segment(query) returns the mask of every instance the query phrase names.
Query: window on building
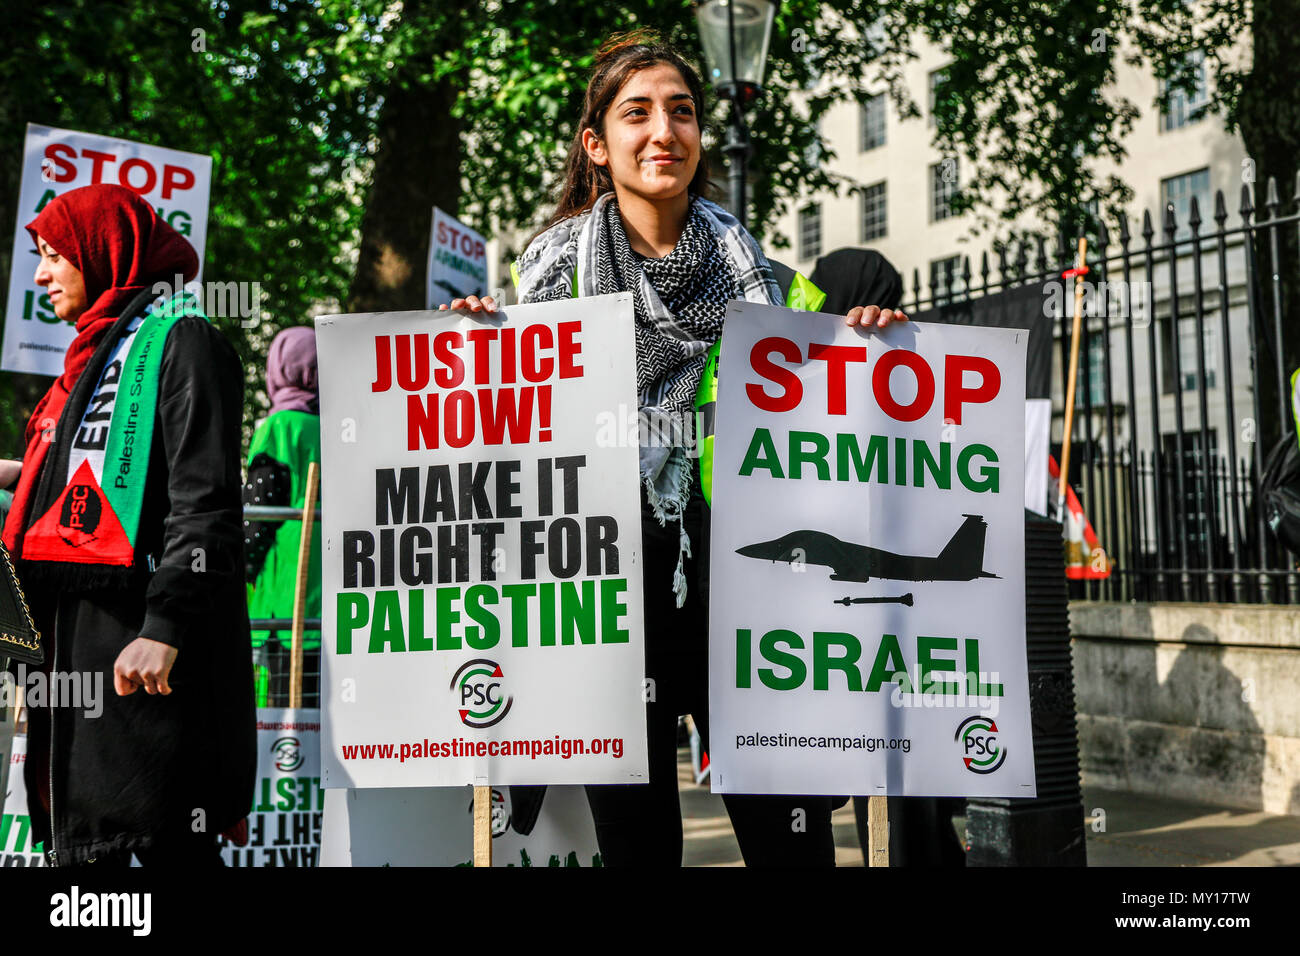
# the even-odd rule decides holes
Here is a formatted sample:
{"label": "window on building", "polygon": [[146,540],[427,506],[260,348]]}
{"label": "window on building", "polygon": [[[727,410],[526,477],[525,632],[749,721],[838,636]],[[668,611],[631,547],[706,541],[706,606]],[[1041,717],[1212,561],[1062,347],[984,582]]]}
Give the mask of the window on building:
{"label": "window on building", "polygon": [[814,125],[813,134],[813,138],[805,152],[805,161],[810,165],[815,166],[820,164],[823,154],[823,150],[821,141],[822,131],[822,121],[819,119]]}
{"label": "window on building", "polygon": [[866,151],[884,146],[886,142],[886,103],[884,94],[879,94],[872,97],[861,107],[860,118],[860,151]]}
{"label": "window on building", "polygon": [[962,285],[960,255],[954,255],[930,261],[930,287],[933,306],[939,306],[952,301]]}
{"label": "window on building", "polygon": [[954,215],[951,204],[957,193],[959,178],[958,160],[954,157],[950,157],[930,166],[931,193],[931,221],[941,221]]}
{"label": "window on building", "polygon": [[1208,167],[1207,168],[1161,180],[1161,222],[1157,223],[1158,234],[1163,239],[1163,215],[1169,204],[1173,206],[1177,229],[1175,235],[1178,240],[1190,237],[1189,223],[1191,200],[1195,195],[1202,220],[1209,220],[1213,210]]}
{"label": "window on building", "polygon": [[[1178,323],[1177,339],[1180,389],[1184,392],[1197,392],[1200,388],[1200,380],[1198,375],[1199,361],[1196,344],[1196,325],[1194,317],[1184,317]],[[1209,320],[1204,320],[1205,389],[1215,389],[1217,380],[1218,358],[1218,337],[1215,327]],[[1161,389],[1163,394],[1173,394],[1174,369],[1168,317],[1160,317],[1160,337],[1163,372]]]}
{"label": "window on building", "polygon": [[1197,111],[1204,108],[1209,102],[1204,53],[1198,50],[1190,53],[1185,61],[1187,70],[1193,75],[1193,85],[1191,91],[1180,89],[1169,90],[1169,81],[1161,81],[1161,92],[1169,92],[1168,107],[1161,112],[1161,130],[1167,131],[1183,127],[1202,118]]}
{"label": "window on building", "polygon": [[[1178,340],[1180,369],[1183,392],[1194,392],[1199,390],[1199,359],[1196,346],[1196,321],[1190,318],[1179,321]],[[1214,326],[1205,321],[1203,331],[1205,370],[1205,389],[1212,389],[1216,387],[1217,358],[1217,342]]]}
{"label": "window on building", "polygon": [[[1186,554],[1193,567],[1201,563],[1201,554],[1221,552],[1226,546],[1223,532],[1218,531],[1210,520],[1209,500],[1199,481],[1190,476],[1203,475],[1221,460],[1218,453],[1217,430],[1211,429],[1207,432],[1189,428],[1183,432],[1181,444],[1182,455],[1179,461],[1177,434],[1171,431],[1161,435],[1161,454],[1160,469],[1164,482],[1165,506],[1160,509],[1160,517],[1166,549],[1166,559],[1172,562],[1178,560],[1181,542],[1185,542]],[[1179,469],[1189,478],[1182,485],[1182,502],[1178,501],[1179,484],[1174,477]],[[1217,508],[1224,530],[1223,506],[1221,498]],[[1161,422],[1162,427],[1171,427],[1172,423]]]}
{"label": "window on building", "polygon": [[863,242],[887,236],[887,206],[886,183],[882,182],[866,187],[861,193],[861,205],[862,213],[861,238]]}
{"label": "window on building", "polygon": [[867,50],[871,53],[872,60],[885,51],[888,44],[888,33],[885,22],[882,18],[881,20],[872,21],[863,28],[863,40]]}
{"label": "window on building", "polygon": [[821,255],[821,204],[813,203],[806,206],[799,211],[799,259],[804,260],[812,259]]}
{"label": "window on building", "polygon": [[1080,353],[1080,364],[1076,381],[1076,408],[1088,406],[1096,409],[1103,406],[1105,398],[1105,350],[1106,340],[1102,331],[1098,330],[1089,334],[1086,353]]}
{"label": "window on building", "polygon": [[947,68],[940,68],[929,73],[928,82],[929,96],[928,125],[932,127],[936,126],[936,107],[939,97],[944,94],[943,86],[947,78]]}

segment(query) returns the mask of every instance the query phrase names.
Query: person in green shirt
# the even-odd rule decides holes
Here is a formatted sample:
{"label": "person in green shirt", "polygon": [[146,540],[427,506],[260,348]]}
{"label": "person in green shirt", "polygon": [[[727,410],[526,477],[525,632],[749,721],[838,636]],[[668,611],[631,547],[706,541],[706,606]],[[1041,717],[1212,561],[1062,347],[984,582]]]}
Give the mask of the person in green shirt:
{"label": "person in green shirt", "polygon": [[[244,505],[304,507],[309,463],[320,461],[320,429],[315,336],[312,328],[299,326],[282,330],[270,344],[267,366],[267,389],[272,403],[269,416],[257,424],[250,445]],[[300,520],[273,522],[244,520],[250,619],[292,618],[302,529]],[[281,628],[251,631],[257,670],[257,706],[283,706],[288,705],[291,635],[288,622]],[[320,631],[307,629],[304,633],[303,705],[319,706]],[[314,524],[307,584],[305,618],[318,619],[321,614],[321,548],[320,523]]]}

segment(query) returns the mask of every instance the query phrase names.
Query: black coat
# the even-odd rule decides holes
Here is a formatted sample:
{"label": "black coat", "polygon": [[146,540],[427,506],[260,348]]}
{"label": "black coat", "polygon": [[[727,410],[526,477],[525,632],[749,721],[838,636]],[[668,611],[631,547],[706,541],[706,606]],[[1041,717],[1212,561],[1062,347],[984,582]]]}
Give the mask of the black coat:
{"label": "black coat", "polygon": [[[43,840],[56,865],[79,863],[111,850],[136,849],[186,839],[199,830],[215,835],[245,817],[252,803],[257,764],[253,680],[243,557],[240,458],[243,374],[238,356],[221,334],[200,316],[180,318],[167,335],[160,372],[158,408],[136,548],[137,573],[129,586],[110,589],[59,587],[36,580],[28,595],[37,624],[47,642],[47,667],[102,679],[102,716],[88,716],[85,707],[29,708],[29,757],[24,769],[35,840]],[[114,691],[113,666],[120,651],[139,635],[179,648],[170,676],[171,695],[149,695],[142,689],[122,698]],[[51,793],[51,814],[45,815],[40,794]]]}

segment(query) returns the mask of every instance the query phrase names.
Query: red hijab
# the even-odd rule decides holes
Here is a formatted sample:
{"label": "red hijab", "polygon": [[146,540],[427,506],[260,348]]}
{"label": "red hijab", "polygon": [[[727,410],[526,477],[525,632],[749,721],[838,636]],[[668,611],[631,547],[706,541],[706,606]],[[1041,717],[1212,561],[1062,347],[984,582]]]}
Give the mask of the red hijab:
{"label": "red hijab", "polygon": [[95,185],[75,189],[54,198],[26,228],[35,243],[38,235],[82,273],[89,307],[76,321],[76,336],[65,354],[64,370],[37,405],[24,433],[27,444],[20,479],[4,526],[3,539],[15,557],[21,557],[21,540],[27,521],[26,511],[51,442],[41,436],[44,430],[59,419],[69,395],[103,337],[132,299],[159,281],[173,282],[179,273],[188,282],[198,273],[198,257],[189,242],[161,219],[150,204],[129,188],[112,185]]}

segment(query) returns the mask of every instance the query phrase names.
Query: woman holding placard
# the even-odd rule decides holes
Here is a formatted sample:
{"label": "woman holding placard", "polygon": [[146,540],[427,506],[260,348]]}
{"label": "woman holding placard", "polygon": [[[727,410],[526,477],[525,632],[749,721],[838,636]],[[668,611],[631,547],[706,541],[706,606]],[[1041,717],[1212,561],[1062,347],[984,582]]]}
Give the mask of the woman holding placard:
{"label": "woman holding placard", "polygon": [[[719,339],[727,300],[789,304],[756,242],[734,217],[704,197],[710,185],[701,145],[704,88],[696,72],[681,55],[649,32],[613,36],[597,53],[555,214],[515,265],[519,297],[524,303],[629,291],[634,295],[638,388],[643,427],[679,426],[669,434],[693,435],[694,403],[711,347]],[[686,446],[641,446],[646,657],[650,784],[587,787],[605,865],[680,865],[683,841],[677,789],[676,730],[678,714],[691,713],[707,741],[708,713],[707,506]],[[724,796],[747,865],[834,865],[828,797]],[[882,327],[906,318],[902,313],[869,305],[850,309],[847,324]],[[496,302],[471,296],[451,302],[451,308],[494,312]]]}

